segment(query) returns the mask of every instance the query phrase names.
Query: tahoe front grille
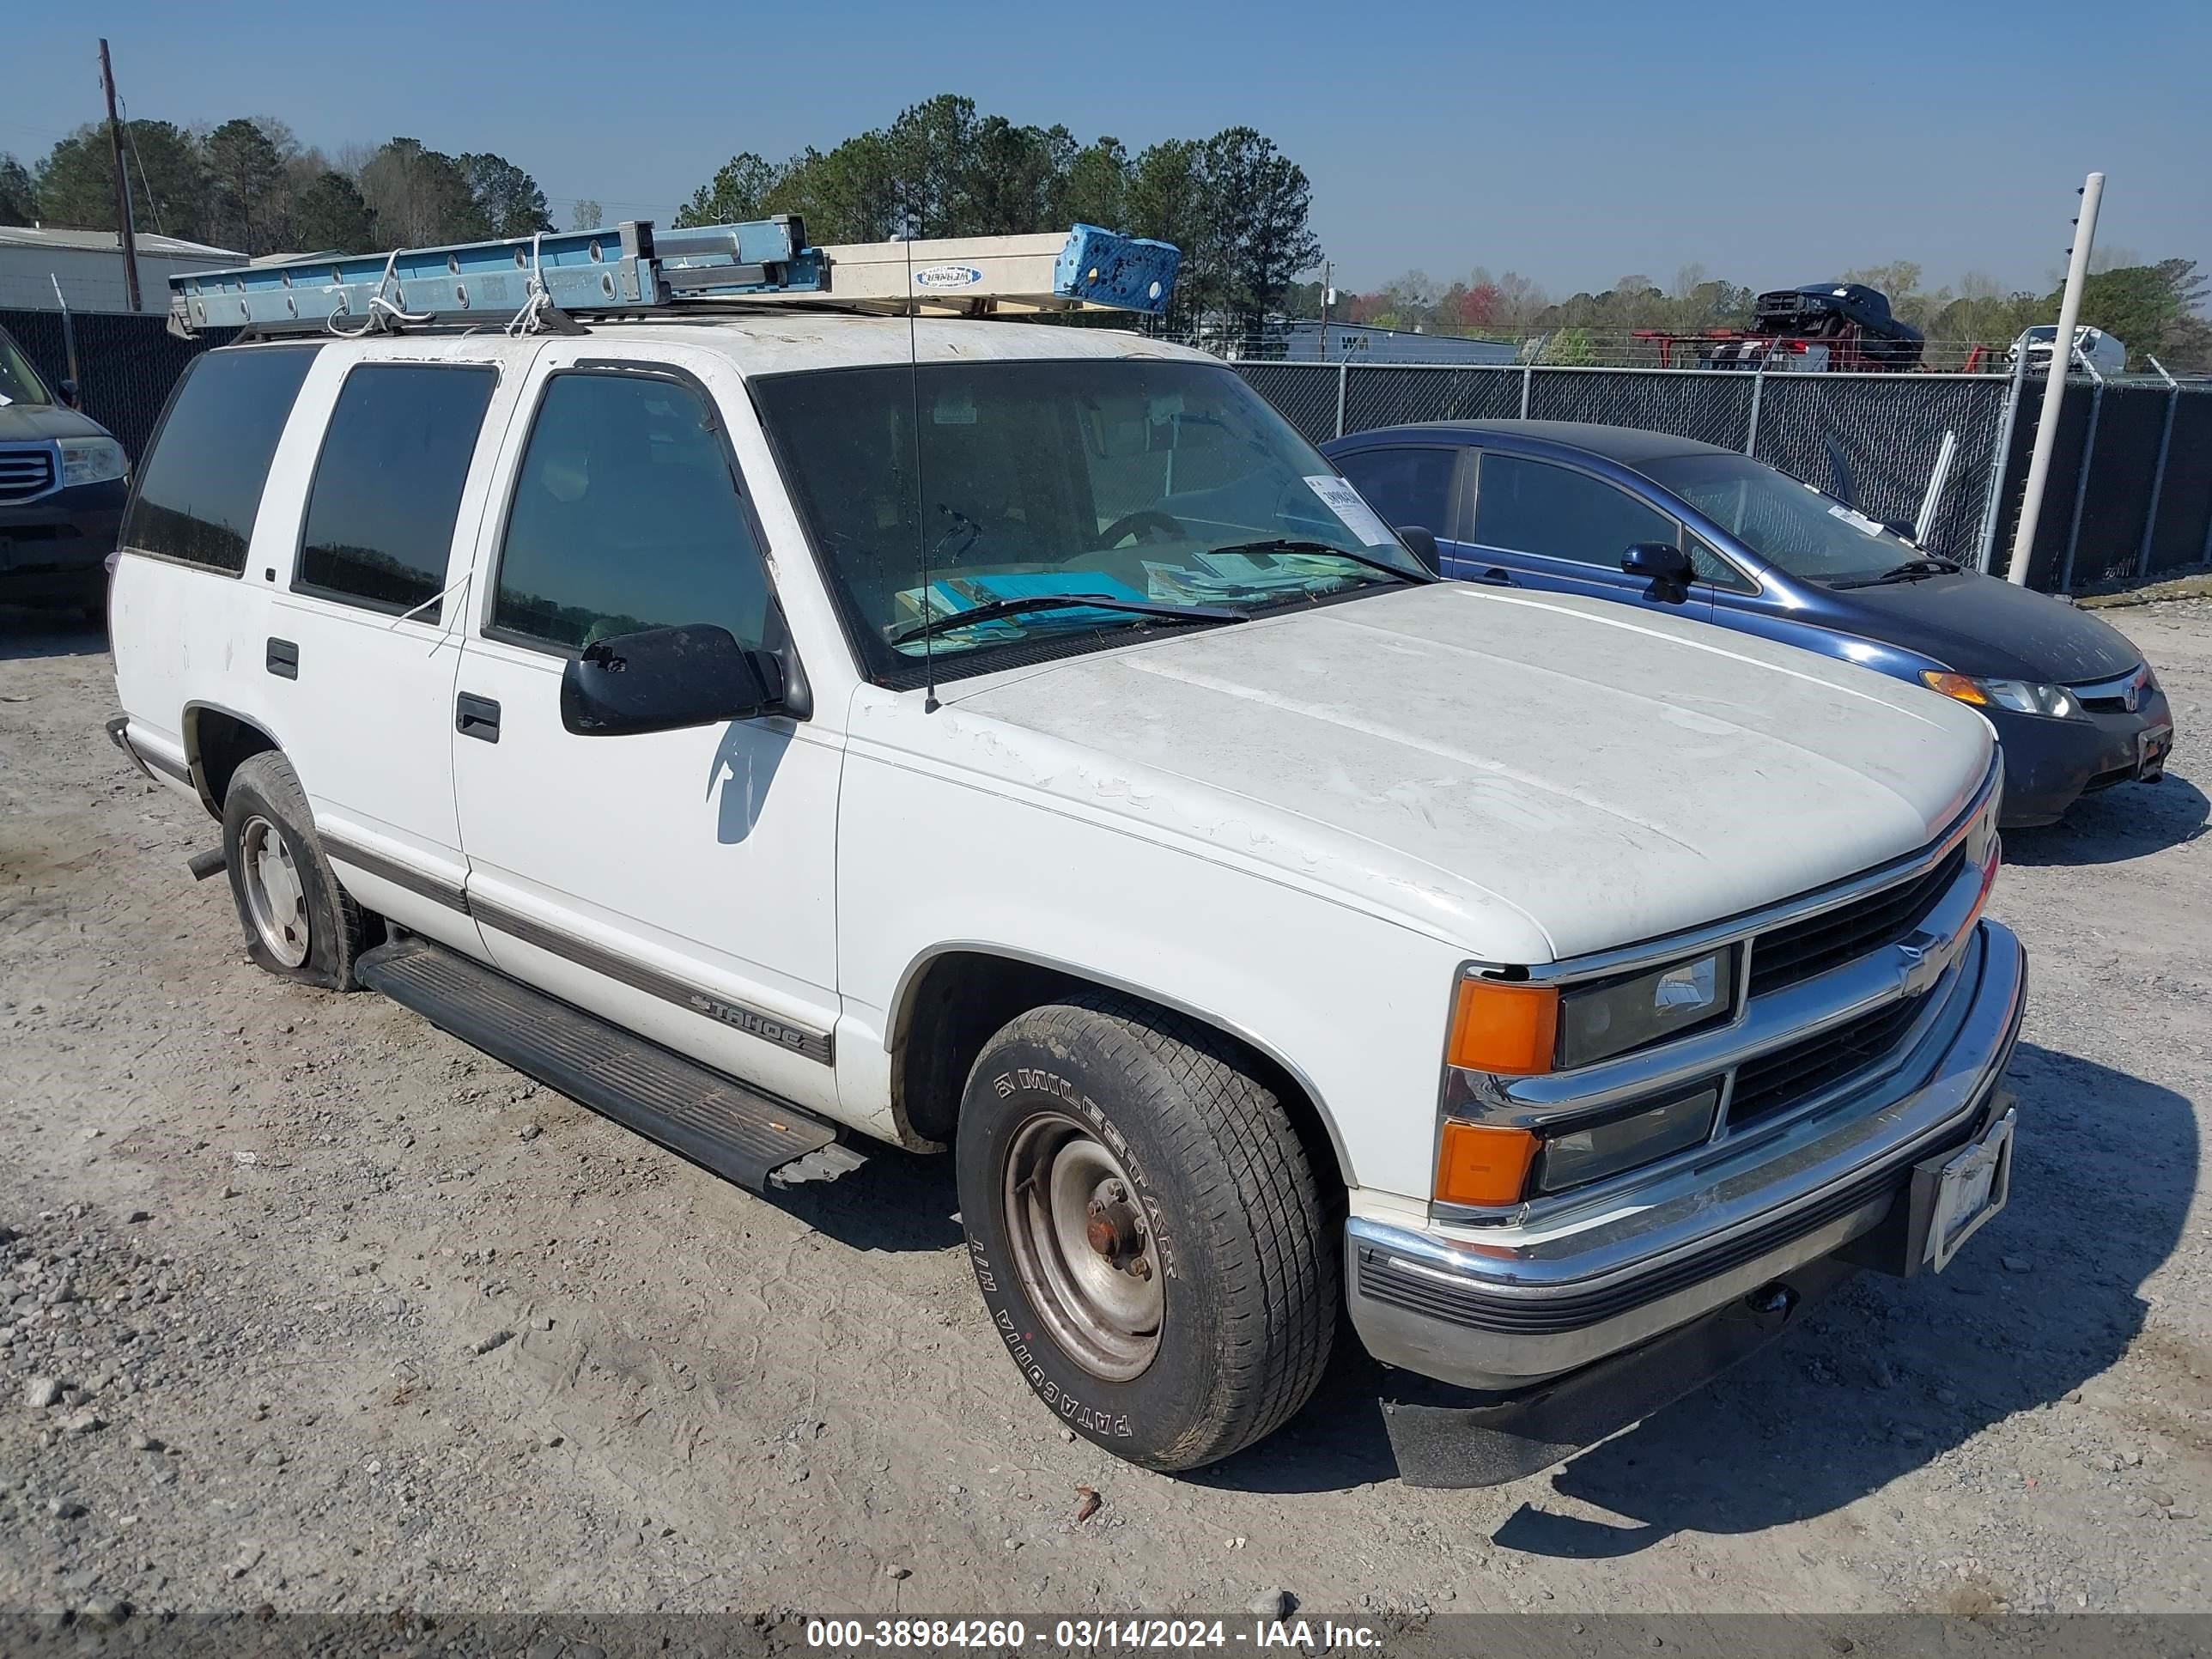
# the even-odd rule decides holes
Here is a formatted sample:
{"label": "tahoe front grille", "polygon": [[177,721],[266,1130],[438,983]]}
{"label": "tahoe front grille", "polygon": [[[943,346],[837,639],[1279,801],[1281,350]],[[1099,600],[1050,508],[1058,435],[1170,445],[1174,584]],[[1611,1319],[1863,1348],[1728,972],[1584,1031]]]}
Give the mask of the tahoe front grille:
{"label": "tahoe front grille", "polygon": [[1757,935],[1752,945],[1748,991],[1753,997],[1782,989],[1905,939],[1923,922],[1950,888],[1965,864],[1966,850],[1963,843],[1924,874],[1829,911]]}
{"label": "tahoe front grille", "polygon": [[23,501],[51,491],[55,481],[53,451],[48,447],[24,449],[0,448],[0,503]]}
{"label": "tahoe front grille", "polygon": [[1886,1005],[1869,1013],[1741,1064],[1726,1116],[1730,1133],[1844,1081],[1887,1056],[1904,1036],[1925,1003],[1925,994]]}

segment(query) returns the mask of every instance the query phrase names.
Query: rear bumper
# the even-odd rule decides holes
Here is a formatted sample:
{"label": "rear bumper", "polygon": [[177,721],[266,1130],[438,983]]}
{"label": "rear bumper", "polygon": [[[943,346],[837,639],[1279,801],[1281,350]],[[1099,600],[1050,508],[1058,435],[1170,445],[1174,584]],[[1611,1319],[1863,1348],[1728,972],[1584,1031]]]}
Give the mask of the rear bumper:
{"label": "rear bumper", "polygon": [[1355,1328],[1376,1359],[1452,1384],[1499,1394],[1522,1390],[1654,1340],[1849,1247],[1886,1221],[1915,1164],[1965,1141],[1985,1116],[2016,1042],[2025,999],[2025,956],[2008,929],[1985,921],[1957,963],[1942,1018],[1908,1064],[1701,1169],[1696,1203],[1645,1203],[1625,1192],[1585,1261],[1554,1237],[1496,1242],[1354,1216],[1346,1224],[1346,1296]]}

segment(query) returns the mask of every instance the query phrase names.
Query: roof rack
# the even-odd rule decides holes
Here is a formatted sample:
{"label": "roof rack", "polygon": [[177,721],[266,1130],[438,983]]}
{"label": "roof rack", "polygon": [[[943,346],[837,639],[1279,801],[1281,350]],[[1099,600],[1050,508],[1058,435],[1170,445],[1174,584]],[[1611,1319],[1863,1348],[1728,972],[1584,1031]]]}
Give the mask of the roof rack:
{"label": "roof rack", "polygon": [[1069,232],[810,247],[799,215],[760,220],[656,232],[652,221],[629,221],[610,229],[555,233],[360,256],[327,256],[171,276],[170,333],[191,339],[202,327],[245,326],[261,333],[318,331],[348,336],[424,325],[502,326],[511,332],[580,331],[579,317],[685,313],[740,305],[800,304],[889,314],[988,315],[1100,310],[1164,313],[1182,258],[1175,246],[1077,223]]}

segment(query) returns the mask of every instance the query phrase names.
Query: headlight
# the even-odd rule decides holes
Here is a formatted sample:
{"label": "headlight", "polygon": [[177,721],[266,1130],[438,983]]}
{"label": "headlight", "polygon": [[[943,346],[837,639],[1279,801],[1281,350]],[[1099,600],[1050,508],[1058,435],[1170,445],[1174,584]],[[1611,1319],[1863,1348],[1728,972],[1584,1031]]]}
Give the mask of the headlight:
{"label": "headlight", "polygon": [[1710,1139],[1719,1103],[1722,1085],[1716,1080],[1656,1105],[1646,1103],[1608,1117],[1540,1130],[1481,1124],[1449,1116],[1442,1122],[1433,1196],[1439,1202],[1469,1208],[1498,1209],[1518,1204],[1533,1195],[1564,1193],[1700,1145]]}
{"label": "headlight", "polygon": [[122,446],[109,437],[63,439],[59,445],[62,464],[62,486],[70,488],[123,478],[127,474],[127,463]]}
{"label": "headlight", "polygon": [[1729,945],[1693,958],[1619,980],[1567,990],[1563,994],[1559,1021],[1559,1063],[1564,1067],[1580,1066],[1613,1057],[1726,1018],[1733,1007],[1738,946]]}
{"label": "headlight", "polygon": [[2075,717],[2081,712],[2068,689],[2063,685],[2014,680],[1977,678],[1949,672],[1927,672],[1921,676],[1924,684],[1939,693],[1975,707],[1999,706],[2015,712],[2062,718]]}
{"label": "headlight", "polygon": [[1549,1194],[1589,1183],[1698,1145],[1710,1138],[1720,1097],[1720,1085],[1715,1082],[1690,1095],[1607,1121],[1550,1132],[1544,1137],[1535,1182],[1537,1190]]}
{"label": "headlight", "polygon": [[1527,1076],[1593,1064],[1726,1019],[1733,1013],[1740,945],[1733,945],[1621,977],[1566,988],[1471,977],[1461,981],[1455,1006],[1447,1058],[1454,1068],[1498,1076]]}

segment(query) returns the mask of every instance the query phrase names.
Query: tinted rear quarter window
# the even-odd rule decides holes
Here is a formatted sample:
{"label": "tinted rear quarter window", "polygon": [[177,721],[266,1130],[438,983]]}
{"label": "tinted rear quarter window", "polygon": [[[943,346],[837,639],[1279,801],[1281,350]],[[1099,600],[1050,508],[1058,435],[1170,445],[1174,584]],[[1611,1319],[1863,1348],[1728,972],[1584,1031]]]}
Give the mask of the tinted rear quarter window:
{"label": "tinted rear quarter window", "polygon": [[443,590],[459,502],[497,372],[489,366],[371,364],[352,369],[341,388],[325,438],[309,497],[295,587],[389,611],[416,610],[427,623],[438,621],[437,607],[427,604]]}
{"label": "tinted rear quarter window", "polygon": [[1419,526],[1449,540],[1461,534],[1450,506],[1458,451],[1441,447],[1412,447],[1358,451],[1339,457],[1338,465],[1363,497],[1394,527]]}
{"label": "tinted rear quarter window", "polygon": [[120,538],[126,548],[236,574],[241,573],[271,459],[318,347],[311,345],[213,350],[195,360],[178,390],[141,470]]}

